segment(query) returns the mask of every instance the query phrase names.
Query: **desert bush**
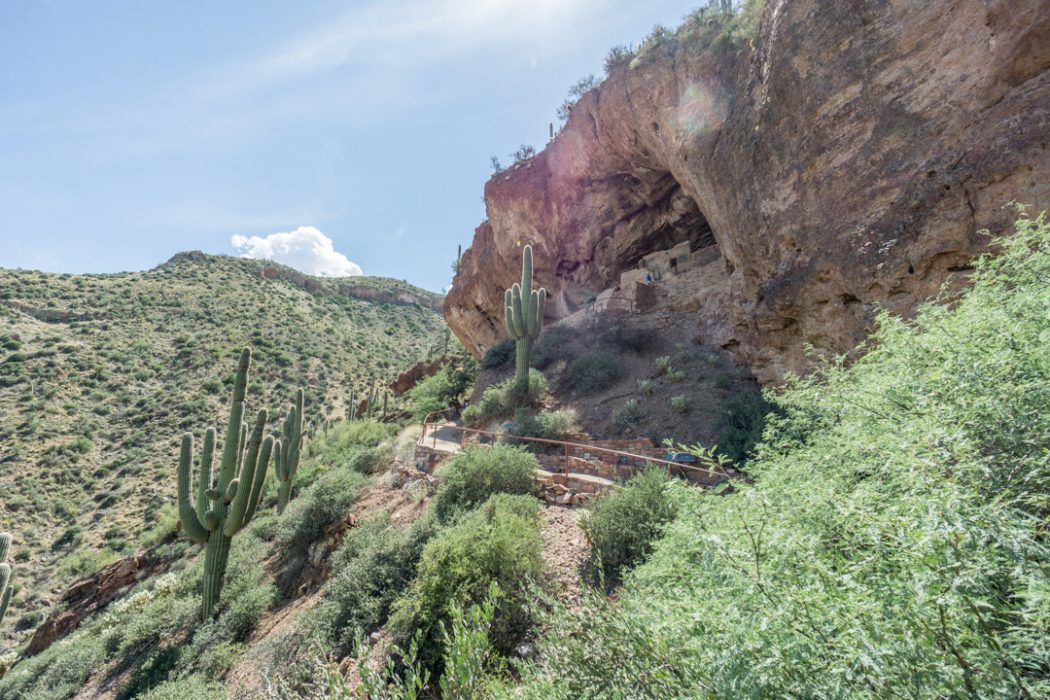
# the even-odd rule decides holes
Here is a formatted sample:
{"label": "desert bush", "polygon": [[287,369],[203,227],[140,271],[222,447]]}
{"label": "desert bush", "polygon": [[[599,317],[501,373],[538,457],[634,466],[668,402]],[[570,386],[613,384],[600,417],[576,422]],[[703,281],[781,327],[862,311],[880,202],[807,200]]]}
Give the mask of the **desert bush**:
{"label": "desert bush", "polygon": [[617,68],[628,65],[634,56],[634,52],[630,47],[622,45],[617,45],[610,49],[604,61],[604,70],[607,75],[611,74]]}
{"label": "desert bush", "polygon": [[747,459],[751,451],[761,438],[767,414],[775,410],[775,405],[767,400],[758,391],[750,392],[743,391],[730,396],[723,404],[717,427],[718,433],[716,444],[719,451],[737,464],[743,464]]}
{"label": "desert bush", "polygon": [[564,440],[579,432],[579,428],[576,411],[571,408],[536,412],[528,408],[522,408],[515,413],[513,434],[523,436],[540,438],[552,440]]}
{"label": "desert bush", "polygon": [[531,369],[529,373],[529,381],[527,395],[523,397],[519,395],[515,380],[511,378],[497,385],[491,386],[484,391],[478,407],[478,412],[471,415],[478,421],[486,421],[509,417],[521,406],[537,406],[548,393],[548,384],[544,375],[537,370]]}
{"label": "desert bush", "polygon": [[461,413],[461,419],[464,424],[471,427],[479,425],[483,422],[483,416],[481,407],[476,405],[466,406]]}
{"label": "desert bush", "polygon": [[472,446],[457,454],[439,473],[440,481],[434,500],[435,513],[441,522],[447,522],[458,514],[476,507],[497,493],[518,494],[534,494],[536,489],[535,472],[539,466],[535,457],[520,447],[507,445],[497,445],[490,447]]}
{"label": "desert bush", "polygon": [[602,351],[593,351],[580,356],[572,360],[566,368],[565,381],[570,389],[587,393],[599,392],[609,388],[619,379],[622,370],[619,360],[612,354]]}
{"label": "desert bush", "polygon": [[507,339],[499,342],[492,346],[485,354],[481,362],[481,368],[489,370],[506,368],[513,364],[515,357],[516,346],[515,341]]}
{"label": "desert bush", "polygon": [[223,684],[213,680],[208,680],[200,676],[190,676],[165,682],[140,695],[136,696],[140,700],[186,700],[190,698],[196,698],[212,700],[224,700],[229,697]]}
{"label": "desert bush", "polygon": [[310,627],[321,630],[327,640],[342,653],[350,652],[358,632],[370,633],[386,622],[392,603],[414,578],[416,566],[424,546],[438,529],[435,518],[426,515],[410,528],[398,528],[385,519],[376,519],[362,524],[350,531],[332,559],[332,573],[320,604],[310,615]]}
{"label": "desert bush", "polygon": [[544,329],[542,334],[533,347],[531,357],[532,366],[543,371],[559,360],[566,358],[566,353],[573,338],[573,332],[564,326],[554,325]]}
{"label": "desert bush", "polygon": [[367,478],[356,472],[343,468],[325,473],[288,505],[287,509],[276,521],[274,528],[277,545],[282,553],[285,566],[278,580],[282,592],[286,594],[306,563],[307,550],[322,534],[325,528],[348,514],[350,507],[357,499],[368,483]]}
{"label": "desert bush", "polygon": [[657,337],[654,332],[641,329],[625,327],[621,325],[615,327],[604,339],[605,343],[622,352],[642,353],[652,349]]}
{"label": "desert bush", "polygon": [[536,152],[535,148],[528,144],[522,144],[510,157],[512,158],[514,165],[520,164],[530,159],[535,156]]}
{"label": "desert bush", "polygon": [[454,405],[458,405],[464,394],[473,386],[476,376],[476,364],[472,358],[462,357],[438,371],[435,375],[423,380],[407,392],[407,399],[410,406],[413,418],[420,421],[429,413],[443,410]]}
{"label": "desert bush", "polygon": [[664,355],[656,358],[655,365],[657,372],[657,376],[662,376],[668,373],[672,369],[671,358],[670,356]]}
{"label": "desert bush", "polygon": [[670,406],[673,411],[679,414],[685,414],[689,408],[687,398],[684,394],[671,397],[670,402]]}
{"label": "desert bush", "polygon": [[609,493],[597,501],[581,522],[591,547],[591,554],[588,564],[591,581],[602,582],[608,587],[618,584],[626,571],[640,563],[652,550],[653,543],[660,535],[664,526],[674,517],[674,508],[667,492],[669,477],[664,471],[654,468],[634,476],[622,489]]}
{"label": "desert bush", "polygon": [[614,423],[621,431],[630,428],[645,417],[645,413],[637,400],[632,398],[627,400],[614,414]]}
{"label": "desert bush", "polygon": [[650,379],[642,379],[637,381],[639,392],[645,396],[650,397],[655,393],[655,382]]}
{"label": "desert bush", "polygon": [[495,583],[502,592],[493,616],[490,637],[493,648],[502,654],[509,654],[528,630],[532,620],[529,605],[532,597],[529,587],[531,582],[538,582],[542,572],[542,541],[540,537],[537,501],[531,497],[496,494],[477,509],[432,539],[424,548],[417,572],[417,578],[405,595],[396,601],[388,628],[399,643],[406,643],[419,630],[424,640],[420,647],[423,662],[430,668],[438,668],[444,647],[440,626],[449,624],[449,612],[452,605],[467,606],[483,603]]}

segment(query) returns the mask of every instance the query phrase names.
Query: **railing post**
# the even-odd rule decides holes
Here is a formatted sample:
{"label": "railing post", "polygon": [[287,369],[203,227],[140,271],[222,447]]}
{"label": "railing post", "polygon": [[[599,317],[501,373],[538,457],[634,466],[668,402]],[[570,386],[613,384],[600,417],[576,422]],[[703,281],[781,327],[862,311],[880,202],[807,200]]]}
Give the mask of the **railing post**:
{"label": "railing post", "polygon": [[438,431],[436,428],[433,432],[433,447],[436,451],[436,443]]}
{"label": "railing post", "polygon": [[564,448],[565,459],[563,471],[564,475],[569,473],[570,460],[569,462],[569,445],[565,443]]}

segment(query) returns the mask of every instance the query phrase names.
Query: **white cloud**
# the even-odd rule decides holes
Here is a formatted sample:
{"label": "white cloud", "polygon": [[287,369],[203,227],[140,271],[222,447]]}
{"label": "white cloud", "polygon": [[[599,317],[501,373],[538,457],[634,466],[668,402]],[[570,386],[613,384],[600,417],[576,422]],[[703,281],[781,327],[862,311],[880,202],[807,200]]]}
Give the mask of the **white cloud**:
{"label": "white cloud", "polygon": [[240,253],[241,257],[270,260],[289,266],[307,274],[330,277],[354,276],[363,274],[362,268],[334,249],[333,241],[313,226],[302,226],[291,232],[280,232],[264,236],[249,236],[235,235],[231,237],[231,244]]}

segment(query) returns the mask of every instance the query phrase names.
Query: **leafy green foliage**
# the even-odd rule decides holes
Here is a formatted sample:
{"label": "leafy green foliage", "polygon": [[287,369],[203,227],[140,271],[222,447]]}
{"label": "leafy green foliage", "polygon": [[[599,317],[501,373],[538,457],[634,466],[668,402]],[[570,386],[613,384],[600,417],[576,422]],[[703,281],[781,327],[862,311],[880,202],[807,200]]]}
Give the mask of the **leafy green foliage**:
{"label": "leafy green foliage", "polygon": [[645,413],[638,401],[632,398],[627,400],[616,412],[614,416],[614,423],[622,430],[629,428],[635,424],[644,417]]}
{"label": "leafy green foliage", "polygon": [[977,261],[971,289],[953,301],[924,307],[912,323],[882,314],[868,353],[851,366],[832,364],[813,377],[792,380],[776,398],[783,415],[772,414],[748,468],[754,483],[735,482],[732,494],[703,492],[672,483],[671,496],[679,511],[646,563],[632,571],[616,604],[591,605],[577,626],[568,617],[545,644],[543,663],[527,675],[526,688],[514,698],[557,697],[781,697],[846,698],[1045,697],[1049,693],[1047,624],[1050,614],[1050,558],[1044,525],[1050,510],[1050,353],[1050,228],[1043,219],[1021,218],[997,257]]}
{"label": "leafy green foliage", "polygon": [[453,406],[458,406],[466,393],[473,387],[477,372],[477,363],[468,355],[458,357],[455,361],[439,370],[436,374],[423,380],[407,392],[407,398],[413,418],[421,422],[429,413],[443,410]]}
{"label": "leafy green foliage", "polygon": [[651,551],[664,526],[674,517],[674,509],[667,492],[669,477],[663,470],[651,469],[633,477],[622,489],[610,493],[598,500],[581,522],[592,549],[589,564],[592,579],[611,587],[619,583],[624,573],[645,559]]}
{"label": "leafy green foliage", "polygon": [[740,392],[730,396],[723,405],[718,427],[719,431],[717,446],[720,452],[739,465],[746,461],[750,452],[761,438],[767,416],[776,406],[760,394]]}
{"label": "leafy green foliage", "polygon": [[225,700],[228,696],[226,689],[221,683],[214,681],[209,681],[199,676],[190,676],[166,682],[137,697],[141,700],[186,700],[190,698],[195,698],[211,700]]}
{"label": "leafy green foliage", "polygon": [[546,378],[537,370],[531,369],[528,378],[529,382],[526,395],[522,397],[514,379],[509,379],[488,388],[484,392],[476,412],[472,412],[470,416],[472,423],[511,417],[520,406],[537,406],[548,393],[548,384]]}
{"label": "leafy green foliage", "polygon": [[577,421],[577,412],[571,408],[552,410],[545,410],[536,412],[528,408],[521,408],[515,413],[513,433],[517,435],[554,440],[566,440],[580,431]]}
{"label": "leafy green foliage", "polygon": [[311,615],[311,626],[320,626],[327,640],[343,652],[349,652],[358,632],[370,633],[386,622],[392,603],[414,578],[416,565],[425,545],[438,529],[433,517],[425,517],[407,529],[398,528],[385,519],[377,519],[362,524],[351,530],[333,559],[331,577],[325,589],[323,600]]}
{"label": "leafy green foliage", "polygon": [[490,638],[494,649],[506,656],[521,639],[531,624],[529,584],[538,581],[542,571],[541,551],[543,546],[539,531],[538,502],[531,497],[496,494],[481,506],[432,539],[425,547],[418,568],[418,577],[406,594],[396,602],[388,627],[399,642],[407,642],[419,630],[424,641],[418,651],[427,668],[438,669],[444,650],[441,627],[450,623],[449,615],[453,605],[470,606],[484,601],[495,583],[502,592],[492,619]]}
{"label": "leafy green foliage", "polygon": [[535,457],[520,447],[505,445],[497,445],[490,447],[472,446],[457,454],[439,473],[440,482],[434,501],[435,513],[440,521],[447,522],[457,515],[478,506],[486,501],[494,494],[501,493],[525,495],[534,493],[536,489],[535,472],[539,466]]}
{"label": "leafy green foliage", "polygon": [[492,346],[484,355],[481,362],[481,368],[486,370],[501,369],[511,366],[514,362],[516,344],[514,340],[510,339],[505,339]]}
{"label": "leafy green foliage", "polygon": [[311,544],[318,540],[325,528],[346,515],[367,484],[367,478],[348,468],[331,470],[323,474],[294,500],[276,522],[276,540],[282,554],[285,565],[277,583],[285,595],[290,594],[299,575],[306,565],[308,550]]}
{"label": "leafy green foliage", "polygon": [[619,360],[612,354],[602,351],[593,351],[580,356],[571,361],[566,370],[566,382],[572,390],[590,393],[596,393],[611,387],[620,377],[622,370]]}

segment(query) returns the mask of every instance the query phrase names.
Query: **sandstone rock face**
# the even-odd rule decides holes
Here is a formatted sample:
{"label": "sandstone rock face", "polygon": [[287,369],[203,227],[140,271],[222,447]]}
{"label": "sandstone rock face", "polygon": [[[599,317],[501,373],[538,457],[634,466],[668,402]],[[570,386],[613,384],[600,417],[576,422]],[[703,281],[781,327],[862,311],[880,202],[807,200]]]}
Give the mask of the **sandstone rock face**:
{"label": "sandstone rock face", "polygon": [[850,351],[865,337],[879,308],[906,315],[960,272],[988,243],[979,228],[1005,234],[1014,212],[1002,208],[1012,200],[1043,210],[1050,205],[1050,5],[1044,0],[960,0],[951,4],[924,0],[767,0],[759,37],[737,48],[705,48],[700,41],[671,42],[620,68],[575,106],[564,129],[538,156],[490,179],[484,190],[489,219],[478,228],[445,303],[445,317],[464,344],[479,354],[502,338],[503,290],[514,282],[520,268],[520,245],[533,244],[537,282],[549,290],[548,321],[564,317],[587,303],[650,254],[687,241],[694,252],[715,246],[719,279],[679,307],[682,323],[694,324],[700,341],[732,350],[764,382],[778,382],[786,372],[807,369],[806,345],[836,353]]}

